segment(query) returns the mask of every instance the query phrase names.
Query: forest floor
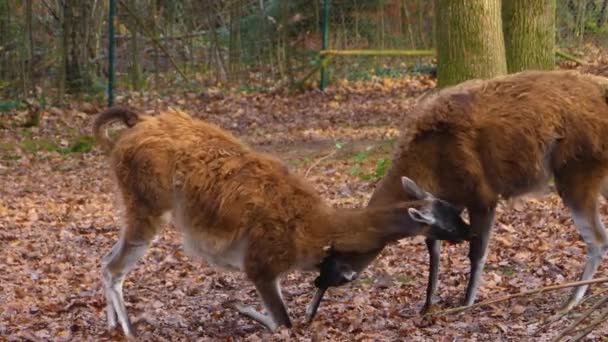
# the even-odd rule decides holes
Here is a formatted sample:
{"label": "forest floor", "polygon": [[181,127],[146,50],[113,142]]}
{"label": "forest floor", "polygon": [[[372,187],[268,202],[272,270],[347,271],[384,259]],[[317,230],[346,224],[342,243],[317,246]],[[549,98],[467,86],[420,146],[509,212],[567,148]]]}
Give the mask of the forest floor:
{"label": "forest floor", "polygon": [[[236,313],[226,305],[236,298],[259,307],[258,295],[243,275],[207,266],[206,262],[184,256],[177,231],[168,226],[125,282],[125,299],[142,341],[221,340],[441,341],[549,340],[594,301],[590,299],[568,316],[537,333],[541,320],[555,311],[571,292],[567,289],[509,301],[435,319],[423,319],[418,313],[424,301],[428,255],[422,238],[405,239],[389,247],[353,284],[330,290],[311,326],[303,325],[304,310],[312,295],[314,274],[293,272],[282,281],[283,293],[295,327],[272,334],[253,321]],[[107,159],[96,146],[91,150],[90,129],[92,116],[102,107],[75,102],[70,110],[46,109],[38,127],[18,127],[28,113],[18,112],[0,118],[0,341],[122,340],[121,331],[107,331],[100,277],[100,260],[116,240],[119,230],[113,190]],[[416,97],[433,87],[435,82],[421,76],[402,80],[380,80],[363,84],[343,83],[322,92],[313,91],[291,96],[264,94],[227,94],[216,92],[159,97],[147,95],[118,99],[149,112],[171,105],[226,128],[256,148],[278,154],[296,172],[305,176],[328,201],[337,206],[350,207],[365,205],[391,157],[392,146],[398,134],[399,122]],[[478,301],[577,279],[585,259],[585,248],[567,211],[554,193],[500,203]],[[456,307],[464,292],[469,268],[466,245],[444,245],[441,255],[439,308]],[[608,322],[590,336],[590,340],[599,340],[608,333]],[[600,208],[604,222],[608,222],[608,204],[602,200]],[[608,263],[603,263],[596,277],[608,277]],[[605,284],[592,286],[588,296],[608,288]]]}

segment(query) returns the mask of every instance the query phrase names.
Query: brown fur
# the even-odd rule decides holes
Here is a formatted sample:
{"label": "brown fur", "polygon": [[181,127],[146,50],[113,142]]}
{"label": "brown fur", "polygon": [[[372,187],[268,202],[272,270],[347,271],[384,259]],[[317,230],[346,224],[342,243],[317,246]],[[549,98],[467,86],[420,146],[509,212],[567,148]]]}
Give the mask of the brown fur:
{"label": "brown fur", "polygon": [[289,325],[289,319],[274,286],[279,276],[293,269],[315,269],[325,256],[327,245],[340,252],[369,252],[381,248],[388,242],[406,236],[419,234],[431,236],[435,228],[413,221],[408,214],[408,207],[429,210],[438,200],[421,199],[370,209],[338,210],[324,203],[311,186],[290,172],[283,163],[271,156],[253,151],[228,133],[211,124],[196,120],[178,110],[170,110],[157,117],[139,116],[128,110],[112,108],[101,114],[94,123],[95,137],[103,137],[102,126],[111,120],[135,121],[135,125],[121,134],[116,143],[101,139],[105,146],[111,149],[111,163],[125,208],[125,224],[120,240],[103,262],[104,276],[109,303],[108,319],[115,324],[114,310],[127,335],[131,330],[125,311],[121,312],[121,300],[111,298],[119,289],[126,274],[157,232],[165,212],[171,212],[175,225],[183,232],[186,250],[226,267],[243,270],[256,286],[275,323]]}
{"label": "brown fur", "polygon": [[[475,296],[476,284],[484,264],[486,247],[495,206],[500,198],[508,198],[534,191],[546,185],[550,177],[554,176],[558,191],[567,206],[581,219],[578,228],[587,243],[591,260],[587,264],[582,278],[590,278],[608,245],[607,238],[597,212],[597,199],[601,184],[608,174],[608,79],[566,71],[541,72],[529,71],[484,81],[472,80],[425,97],[405,118],[391,168],[378,186],[369,203],[372,207],[408,200],[405,193],[394,190],[401,176],[407,176],[434,194],[468,210],[474,235],[470,253],[473,267],[465,304],[472,304]],[[436,282],[439,242],[428,241],[431,254],[431,270],[426,307],[430,305]],[[568,306],[573,307],[587,287],[576,289]]]}

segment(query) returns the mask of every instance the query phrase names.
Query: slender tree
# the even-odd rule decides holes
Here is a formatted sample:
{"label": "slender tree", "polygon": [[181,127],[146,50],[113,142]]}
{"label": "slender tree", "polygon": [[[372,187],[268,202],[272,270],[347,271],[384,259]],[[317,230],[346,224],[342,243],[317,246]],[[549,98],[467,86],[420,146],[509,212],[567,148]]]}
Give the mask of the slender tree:
{"label": "slender tree", "polygon": [[501,0],[435,0],[438,65],[438,82],[441,87],[459,83],[466,80],[476,78],[488,78],[503,74],[507,72],[501,16]]}
{"label": "slender tree", "polygon": [[556,4],[555,0],[510,0],[502,2],[502,15],[508,71],[511,73],[529,69],[547,70],[553,69],[555,62],[554,58],[555,38],[555,20]]}
{"label": "slender tree", "polygon": [[607,10],[608,6],[608,0],[603,0],[601,3],[601,8],[598,17],[597,23],[597,27],[600,28],[604,26],[607,20],[607,16],[608,12]]}
{"label": "slender tree", "polygon": [[69,92],[76,93],[80,92],[91,86],[92,78],[89,72],[89,51],[87,50],[88,42],[88,31],[90,20],[91,6],[87,1],[82,2],[75,0],[64,0],[62,12],[63,14],[62,31],[63,54],[65,83]]}
{"label": "slender tree", "polygon": [[[141,69],[139,61],[140,61],[140,51],[138,29],[136,20],[131,17],[129,17],[128,21],[129,25],[130,37],[130,47],[131,61],[129,71],[132,89],[136,90],[140,90],[141,86]],[[129,3],[130,8],[134,11],[138,11],[140,9],[135,5],[137,5],[136,0],[130,0]],[[139,15],[139,13],[135,13],[135,15]]]}
{"label": "slender tree", "polygon": [[34,59],[33,61],[34,51],[34,43],[32,23],[33,11],[33,0],[25,0],[25,25],[24,38],[27,52],[26,55],[24,73],[25,71],[24,80],[24,89],[27,97],[27,92],[31,91],[33,87],[33,67]]}

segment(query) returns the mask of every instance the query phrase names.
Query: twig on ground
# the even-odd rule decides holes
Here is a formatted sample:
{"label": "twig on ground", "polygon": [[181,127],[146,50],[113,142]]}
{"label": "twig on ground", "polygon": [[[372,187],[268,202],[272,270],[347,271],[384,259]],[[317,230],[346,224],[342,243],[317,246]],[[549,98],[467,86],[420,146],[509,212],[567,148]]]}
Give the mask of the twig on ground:
{"label": "twig on ground", "polygon": [[308,168],[304,174],[304,177],[307,178],[312,169],[321,163],[322,161],[327,159],[331,157],[337,153],[338,149],[335,149],[330,153],[318,159]]}
{"label": "twig on ground", "polygon": [[584,61],[578,58],[571,55],[560,50],[556,50],[555,53],[558,56],[565,59],[575,62],[580,65],[585,65],[588,64]]}
{"label": "twig on ground", "polygon": [[[540,322],[541,326],[531,335],[535,336],[543,331],[552,324],[560,320],[571,313],[573,311],[565,311],[556,314],[547,318]],[[608,292],[608,287],[592,295],[583,298],[578,305],[580,306],[585,302],[595,298],[599,297],[607,292]]]}
{"label": "twig on ground", "polygon": [[572,338],[571,342],[574,342],[579,341],[590,333],[595,329],[595,327],[604,322],[608,319],[608,310],[604,310],[597,319],[592,322],[587,326],[580,330],[577,330],[580,332]]}
{"label": "twig on ground", "polygon": [[608,301],[608,296],[606,296],[592,306],[570,325],[561,331],[557,337],[552,341],[556,342],[561,340],[561,338],[568,334],[572,331],[583,321],[588,317],[600,307]]}
{"label": "twig on ground", "polygon": [[605,293],[607,293],[608,292],[608,288],[605,288],[593,294],[586,297],[581,298],[583,299],[576,305],[579,306],[584,303],[595,298],[600,297]]}
{"label": "twig on ground", "polygon": [[463,306],[455,308],[444,310],[429,315],[433,316],[443,316],[449,314],[456,313],[469,310],[476,307],[483,306],[491,304],[508,300],[514,298],[527,296],[544,292],[583,285],[608,282],[608,277],[603,277],[605,278],[600,278],[563,284],[550,286],[536,289],[503,296],[498,298],[484,301],[474,304],[470,306]]}

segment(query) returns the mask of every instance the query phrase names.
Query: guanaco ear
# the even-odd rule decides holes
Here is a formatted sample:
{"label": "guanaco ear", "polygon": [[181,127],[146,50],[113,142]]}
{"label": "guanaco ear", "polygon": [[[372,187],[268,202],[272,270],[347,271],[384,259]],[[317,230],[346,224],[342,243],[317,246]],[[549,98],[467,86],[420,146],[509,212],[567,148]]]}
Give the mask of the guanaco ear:
{"label": "guanaco ear", "polygon": [[409,215],[414,221],[429,225],[432,225],[436,223],[436,220],[434,216],[429,213],[424,213],[414,208],[408,208],[408,213]]}
{"label": "guanaco ear", "polygon": [[402,185],[406,193],[411,197],[417,199],[422,199],[433,198],[433,196],[429,193],[423,190],[411,179],[407,177],[403,176],[401,179],[402,181]]}

